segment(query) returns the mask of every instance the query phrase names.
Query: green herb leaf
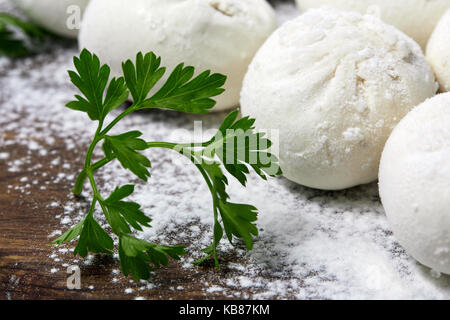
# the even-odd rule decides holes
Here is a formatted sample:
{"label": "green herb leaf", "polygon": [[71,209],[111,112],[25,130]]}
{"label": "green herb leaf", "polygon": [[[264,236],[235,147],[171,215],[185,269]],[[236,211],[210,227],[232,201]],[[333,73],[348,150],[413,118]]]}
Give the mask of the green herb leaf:
{"label": "green herb leaf", "polygon": [[128,169],[145,182],[150,175],[150,172],[146,169],[151,167],[150,161],[143,155],[137,152],[138,151],[147,149],[147,145],[145,141],[138,138],[143,135],[140,131],[132,131],[116,136],[106,136],[103,147],[106,157],[110,158],[112,157],[116,157],[124,168]]}
{"label": "green herb leaf", "polygon": [[0,13],[0,24],[9,25],[14,26],[19,28],[27,35],[33,38],[40,38],[44,37],[44,31],[40,28],[32,23],[26,22],[12,15],[5,13]]}
{"label": "green herb leaf", "polygon": [[[6,13],[0,13],[0,55],[4,55],[10,57],[22,57],[34,53],[34,48],[32,48],[34,42],[44,39],[44,32],[38,27],[30,23],[23,21],[16,17]],[[22,33],[23,37],[17,37],[17,33],[13,31],[14,28]]]}
{"label": "green herb leaf", "polygon": [[255,120],[247,117],[237,120],[238,112],[237,110],[228,115],[219,129],[217,133],[205,149],[204,154],[212,156],[217,155],[228,172],[238,180],[241,184],[245,186],[249,172],[248,166],[252,167],[258,175],[265,180],[268,179],[266,175],[274,177],[282,173],[278,160],[274,155],[266,151],[271,147],[272,143],[265,137],[264,133],[255,132],[254,124]]}
{"label": "green herb leaf", "polygon": [[206,172],[212,181],[215,193],[219,199],[226,200],[230,198],[226,191],[226,187],[228,184],[228,178],[224,175],[219,163],[214,162],[212,163],[202,162],[201,166]]}
{"label": "green herb leaf", "polygon": [[82,257],[87,257],[88,252],[95,253],[104,253],[111,254],[114,247],[113,240],[91,215],[90,213],[83,222],[79,240],[77,245],[74,251],[74,255],[78,254]]}
{"label": "green herb leaf", "polygon": [[223,86],[226,81],[226,76],[219,74],[213,74],[209,71],[205,71],[194,78],[194,68],[190,66],[185,67],[184,64],[179,64],[170,75],[167,81],[157,93],[150,98],[146,100],[142,104],[144,108],[153,108],[170,109],[183,112],[197,114],[202,113],[206,113],[215,106],[216,102],[211,98],[219,95],[224,92]]}
{"label": "green herb leaf", "polygon": [[239,204],[221,201],[220,201],[218,206],[222,219],[226,234],[231,244],[233,235],[244,240],[248,251],[252,250],[253,246],[253,236],[258,236],[258,231],[256,227],[252,222],[257,221],[257,210],[254,206],[243,204]]}
{"label": "green herb leaf", "polygon": [[107,90],[103,105],[103,116],[106,116],[107,114],[121,105],[128,99],[129,93],[125,84],[125,81],[123,77],[115,78],[111,80]]}
{"label": "green herb leaf", "polygon": [[60,245],[63,243],[68,242],[66,243],[70,242],[79,236],[82,230],[84,222],[84,219],[65,233],[53,241],[52,244],[55,244]]}
{"label": "green herb leaf", "polygon": [[161,63],[161,58],[156,56],[152,51],[144,56],[140,51],[136,58],[136,64],[134,65],[131,60],[129,60],[122,64],[123,73],[126,80],[126,83],[132,95],[134,104],[139,104],[146,99],[150,91],[165,73],[165,67],[160,67]]}
{"label": "green herb leaf", "polygon": [[121,269],[123,274],[127,276],[131,274],[136,281],[140,279],[146,280],[150,278],[150,272],[154,269],[150,266],[150,262],[154,267],[158,268],[162,265],[168,266],[168,257],[179,260],[181,255],[185,255],[185,250],[183,246],[173,246],[175,247],[156,245],[130,236],[124,235],[120,237],[119,244],[119,255],[121,263]]}
{"label": "green herb leaf", "polygon": [[100,65],[100,59],[95,55],[93,55],[85,49],[81,52],[80,57],[74,57],[74,64],[78,73],[69,70],[69,75],[73,84],[82,92],[85,98],[78,95],[74,96],[78,99],[67,104],[67,107],[75,110],[87,112],[89,116],[92,120],[99,120],[103,118],[103,97],[110,73],[110,68],[106,65]]}
{"label": "green herb leaf", "polygon": [[66,106],[71,109],[79,111],[86,112],[92,120],[103,120],[109,112],[116,108],[126,101],[128,97],[128,91],[123,77],[117,78],[112,78],[107,89],[110,72],[109,66],[100,64],[99,58],[95,55],[91,54],[88,50],[84,49],[81,53],[79,58],[74,56],[74,64],[78,73],[71,71],[68,72],[72,82],[81,92],[84,96],[76,95],[76,100],[69,102]]}
{"label": "green herb leaf", "polygon": [[23,41],[18,39],[15,39],[12,31],[8,30],[4,26],[0,25],[0,55],[11,57],[19,57],[24,56],[30,54],[30,50],[26,47]]}
{"label": "green herb leaf", "polygon": [[140,205],[133,202],[126,202],[122,200],[130,195],[134,192],[134,185],[127,185],[120,188],[116,188],[109,198],[105,200],[104,204],[106,208],[105,215],[115,234],[120,235],[123,233],[130,234],[131,232],[130,226],[137,230],[142,231],[142,226],[147,227],[152,227],[148,224],[152,221],[140,209]]}

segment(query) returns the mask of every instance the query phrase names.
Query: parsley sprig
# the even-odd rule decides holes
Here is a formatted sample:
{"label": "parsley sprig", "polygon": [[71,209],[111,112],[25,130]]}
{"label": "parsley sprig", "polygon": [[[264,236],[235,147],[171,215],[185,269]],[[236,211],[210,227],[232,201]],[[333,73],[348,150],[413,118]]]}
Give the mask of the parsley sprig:
{"label": "parsley sprig", "polygon": [[45,36],[45,32],[38,27],[28,22],[26,22],[12,15],[2,12],[0,15],[0,56],[2,55],[10,57],[22,57],[31,54],[36,49],[32,46],[37,42],[41,42]]}
{"label": "parsley sprig", "polygon": [[[97,170],[115,160],[143,181],[147,181],[150,176],[151,161],[140,152],[147,149],[160,148],[172,150],[191,160],[204,178],[212,196],[214,227],[212,244],[203,251],[207,254],[195,263],[200,264],[212,257],[219,267],[217,247],[225,234],[231,244],[235,238],[243,240],[248,251],[253,248],[253,237],[259,235],[256,225],[257,209],[250,205],[231,202],[226,190],[228,183],[227,172],[245,187],[250,166],[263,179],[281,174],[277,158],[268,151],[272,143],[263,134],[254,131],[254,120],[247,117],[238,119],[238,111],[231,112],[224,121],[214,137],[207,142],[187,144],[179,144],[164,142],[146,142],[139,131],[131,131],[118,135],[109,135],[110,130],[122,119],[136,110],[158,108],[197,114],[207,113],[216,104],[213,98],[224,92],[225,76],[206,71],[194,76],[195,68],[181,64],[174,69],[160,89],[150,93],[167,71],[161,64],[161,58],[152,53],[138,53],[134,64],[130,59],[122,64],[123,76],[110,79],[110,67],[101,64],[99,58],[84,49],[79,56],[74,58],[75,71],[68,71],[72,82],[82,93],[75,96],[75,100],[67,104],[68,108],[84,112],[94,121],[98,121],[98,126],[86,155],[85,165],[78,177],[73,192],[76,196],[81,194],[85,180],[89,181],[93,194],[90,210],[83,220],[52,243],[59,245],[79,238],[74,253],[84,257],[89,253],[114,253],[114,243],[112,238],[93,217],[94,209],[99,205],[113,233],[119,240],[119,256],[123,275],[131,275],[135,280],[148,279],[153,268],[168,264],[169,258],[178,259],[185,254],[184,246],[165,246],[144,241],[133,236],[134,232],[150,226],[151,219],[146,216],[138,203],[125,200],[134,193],[134,185],[119,186],[106,199],[100,194],[94,175]],[[131,94],[133,104],[109,123],[105,124],[106,116],[126,101]],[[101,142],[105,158],[93,163],[93,152]]]}

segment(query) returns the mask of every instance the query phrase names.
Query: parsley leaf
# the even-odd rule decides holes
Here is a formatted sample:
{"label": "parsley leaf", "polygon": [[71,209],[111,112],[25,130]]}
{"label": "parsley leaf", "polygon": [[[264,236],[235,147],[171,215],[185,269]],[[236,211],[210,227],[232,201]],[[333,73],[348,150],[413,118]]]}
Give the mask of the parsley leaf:
{"label": "parsley leaf", "polygon": [[255,120],[247,117],[237,120],[239,112],[236,110],[229,114],[222,124],[217,133],[209,143],[203,154],[212,156],[216,154],[223,164],[226,170],[240,182],[245,187],[249,172],[248,165],[252,167],[259,176],[265,180],[267,179],[267,175],[273,177],[282,174],[282,172],[277,159],[272,153],[266,152],[272,145],[271,141],[264,137],[265,134],[254,130],[254,124]]}
{"label": "parsley leaf", "polygon": [[[30,23],[23,21],[16,17],[6,13],[0,13],[0,55],[3,55],[11,57],[22,57],[34,53],[34,48],[32,47],[35,42],[44,38],[44,32],[38,27]],[[24,36],[29,38],[17,37],[19,33],[15,31],[19,31]]]}
{"label": "parsley leaf", "polygon": [[106,209],[104,213],[115,234],[120,235],[123,233],[130,234],[131,232],[130,226],[137,230],[142,231],[142,226],[147,227],[152,227],[148,224],[152,221],[140,209],[140,205],[133,202],[126,202],[122,200],[130,195],[134,192],[134,185],[126,185],[120,188],[116,188],[109,198],[104,201],[104,205]]}
{"label": "parsley leaf", "polygon": [[200,166],[207,174],[210,178],[214,188],[216,194],[218,198],[226,201],[229,197],[226,191],[226,188],[228,184],[228,178],[224,175],[219,163],[215,162],[211,163],[203,162]]}
{"label": "parsley leaf", "polygon": [[189,66],[184,68],[184,64],[180,64],[174,70],[163,87],[153,96],[144,102],[144,106],[147,105],[158,108],[174,110],[189,113],[206,113],[215,106],[216,101],[211,98],[221,94],[225,91],[222,87],[226,81],[226,76],[219,74],[213,74],[209,71],[204,71],[193,79],[194,73],[194,68]]}
{"label": "parsley leaf", "polygon": [[127,276],[131,274],[136,281],[140,279],[146,280],[150,278],[150,272],[154,269],[148,264],[151,263],[154,267],[158,268],[162,265],[167,266],[169,261],[168,257],[179,260],[181,255],[185,255],[185,250],[183,246],[174,246],[172,247],[153,244],[127,235],[120,236],[119,245],[119,254],[122,273]]}
{"label": "parsley leaf", "polygon": [[137,54],[136,61],[136,67],[131,60],[129,60],[122,64],[123,73],[128,87],[132,95],[134,104],[139,104],[146,99],[150,91],[165,73],[165,67],[160,67],[161,63],[161,58],[156,56],[152,51],[144,56],[141,52]]}
{"label": "parsley leaf", "polygon": [[84,221],[82,230],[80,234],[80,238],[76,247],[74,251],[74,255],[78,254],[82,257],[87,257],[88,252],[97,253],[104,253],[111,254],[114,247],[113,240],[91,215],[88,215]]}
{"label": "parsley leaf", "polygon": [[[190,66],[186,66],[182,63],[175,68],[164,85],[152,96],[142,102],[142,108],[154,108],[169,109],[189,113],[207,113],[216,103],[212,98],[224,92],[223,86],[226,80],[226,76],[219,74],[213,74],[209,71],[205,71],[194,78],[194,68]],[[124,70],[125,78],[135,79],[134,73],[128,60],[128,65]],[[154,77],[159,80],[166,69],[158,69],[154,73]],[[136,94],[139,104],[142,100],[142,95]],[[143,90],[147,95],[150,90]],[[150,81],[153,87],[155,81]],[[145,75],[145,70],[140,72]],[[139,65],[137,65],[138,70],[139,70]]]}
{"label": "parsley leaf", "polygon": [[78,73],[69,70],[69,75],[72,82],[80,91],[85,96],[75,95],[76,100],[69,102],[66,106],[71,109],[79,111],[86,112],[92,120],[103,120],[110,111],[116,108],[126,101],[128,97],[128,92],[122,77],[118,79],[113,78],[109,84],[104,101],[103,99],[110,74],[110,67],[106,65],[101,65],[99,58],[95,55],[91,54],[88,50],[84,49],[81,53],[79,58],[74,56],[74,64]]}
{"label": "parsley leaf", "polygon": [[97,253],[106,253],[111,254],[114,247],[112,238],[108,235],[93,217],[91,213],[86,216],[87,217],[74,227],[51,243],[60,245],[65,242],[70,242],[79,236],[80,238],[74,251],[74,255],[78,254],[82,257],[87,257],[88,252]]}
{"label": "parsley leaf", "polygon": [[15,38],[13,32],[7,29],[4,25],[0,24],[0,55],[12,57],[17,57],[24,56],[30,53],[29,49],[25,45],[23,41]]}
{"label": "parsley leaf", "polygon": [[53,241],[52,244],[55,244],[60,245],[65,242],[70,242],[76,238],[80,235],[83,227],[84,221],[85,220],[83,220],[76,225],[70,229],[65,233]]}
{"label": "parsley leaf", "polygon": [[253,246],[253,236],[259,235],[256,226],[251,223],[257,221],[257,210],[254,206],[243,204],[239,204],[221,201],[219,203],[219,208],[225,231],[229,241],[232,243],[232,237],[233,235],[244,240],[248,251],[252,250]]}
{"label": "parsley leaf", "polygon": [[110,82],[106,94],[103,104],[103,114],[104,116],[124,103],[128,98],[129,94],[123,76],[118,78],[113,78]]}
{"label": "parsley leaf", "polygon": [[147,145],[145,141],[139,138],[143,134],[138,131],[132,131],[116,136],[105,136],[105,141],[103,145],[103,149],[107,158],[117,158],[121,164],[126,169],[128,169],[145,182],[150,175],[150,172],[146,169],[151,167],[150,161],[143,155],[137,152],[138,151],[147,149]]}
{"label": "parsley leaf", "polygon": [[226,80],[226,76],[219,74],[213,74],[209,71],[205,71],[194,77],[194,68],[190,66],[186,66],[182,63],[177,66],[172,72],[163,86],[157,92],[147,99],[150,92],[164,75],[167,69],[161,66],[161,58],[152,53],[147,53],[145,56],[138,52],[135,65],[130,59],[122,64],[123,73],[128,87],[132,95],[134,104],[142,108],[153,108],[170,109],[183,112],[192,113],[206,113],[217,103],[211,98],[219,95],[224,92],[223,86]]}

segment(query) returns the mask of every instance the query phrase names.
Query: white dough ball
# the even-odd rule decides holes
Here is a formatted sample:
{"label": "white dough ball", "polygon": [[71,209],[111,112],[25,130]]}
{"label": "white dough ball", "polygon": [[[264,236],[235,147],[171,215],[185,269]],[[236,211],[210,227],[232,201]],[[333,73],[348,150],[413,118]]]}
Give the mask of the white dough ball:
{"label": "white dough ball", "polygon": [[376,15],[387,23],[395,26],[417,41],[423,49],[426,47],[427,42],[437,23],[446,10],[450,8],[450,0],[354,0],[296,0],[298,5],[301,10],[305,10],[322,6],[327,5],[343,10],[348,10],[357,11],[363,14],[368,13]]}
{"label": "white dough ball", "polygon": [[58,35],[66,37],[75,38],[77,37],[83,12],[89,1],[90,0],[12,0],[33,22],[50,31]]}
{"label": "white dough ball", "polygon": [[446,92],[450,91],[450,9],[440,21],[431,37],[427,47],[427,58],[434,71],[440,86],[441,91]]}
{"label": "white dough ball", "polygon": [[372,16],[326,8],[312,10],[285,24],[272,34],[256,55],[245,78],[241,98],[242,113],[256,118],[257,129],[279,129],[279,155],[281,166],[287,178],[300,184],[320,189],[338,190],[370,182],[377,179],[379,161],[384,144],[398,121],[415,106],[435,94],[437,87],[432,71],[417,43],[393,27]]}
{"label": "white dough ball", "polygon": [[216,98],[217,104],[213,110],[222,110],[238,106],[242,80],[255,53],[266,39],[276,28],[276,17],[274,9],[264,0],[133,0],[132,6],[128,0],[92,0],[86,11],[82,24],[79,40],[80,47],[89,49],[98,55],[101,61],[109,64],[116,75],[121,73],[121,62],[130,59],[134,60],[137,52],[141,51],[145,53],[151,51],[162,57],[162,64],[167,67],[166,77],[181,62],[196,67],[197,72],[208,70],[217,73],[223,73],[228,77],[225,86],[226,92]]}
{"label": "white dough ball", "polygon": [[439,272],[450,274],[450,121],[450,93],[445,93],[428,100],[416,108],[403,119],[395,129],[386,144],[380,164],[379,185],[382,202],[395,236],[408,253],[423,264]]}

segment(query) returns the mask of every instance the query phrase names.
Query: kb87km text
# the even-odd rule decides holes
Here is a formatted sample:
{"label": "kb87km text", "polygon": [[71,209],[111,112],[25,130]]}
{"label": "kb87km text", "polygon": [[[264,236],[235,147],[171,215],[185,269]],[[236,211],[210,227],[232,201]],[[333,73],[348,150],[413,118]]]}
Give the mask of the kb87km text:
{"label": "kb87km text", "polygon": [[190,315],[205,316],[208,318],[215,314],[232,315],[270,315],[270,305],[246,305],[230,304],[224,305],[220,308],[201,306],[193,306],[188,304],[179,309],[179,315]]}

